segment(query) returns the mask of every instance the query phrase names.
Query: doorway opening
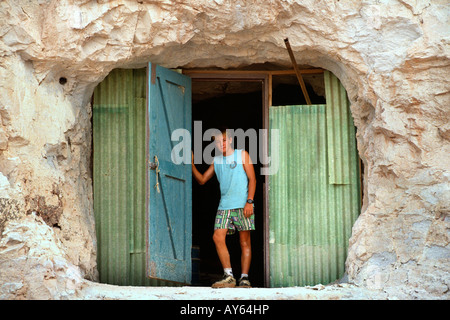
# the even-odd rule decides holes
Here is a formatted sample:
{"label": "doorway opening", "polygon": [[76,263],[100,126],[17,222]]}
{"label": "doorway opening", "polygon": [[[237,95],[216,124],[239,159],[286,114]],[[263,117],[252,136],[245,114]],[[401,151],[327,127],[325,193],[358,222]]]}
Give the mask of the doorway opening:
{"label": "doorway opening", "polygon": [[[257,131],[267,128],[268,108],[272,105],[305,105],[306,101],[298,84],[295,74],[281,74],[269,79],[268,73],[262,72],[258,75],[249,71],[240,70],[236,73],[224,74],[218,77],[214,72],[198,75],[203,71],[197,69],[195,72],[185,71],[192,79],[192,128],[195,128],[194,123],[201,123],[201,137],[207,129],[225,126],[231,129],[241,129],[245,132],[250,129]],[[192,191],[193,272],[192,285],[209,286],[214,282],[222,278],[223,270],[216,252],[215,246],[212,240],[214,220],[220,198],[219,184],[215,176],[205,185],[201,186],[194,181]],[[254,165],[257,182],[255,196],[255,220],[256,230],[252,232],[251,240],[252,248],[252,261],[250,269],[250,280],[253,287],[269,287],[268,264],[268,210],[266,182],[266,176],[261,174],[262,165],[259,157],[261,153],[259,140],[258,142],[258,159],[252,159]],[[312,104],[325,104],[325,94],[322,74],[308,74],[307,88]],[[237,278],[241,272],[241,254],[238,231],[235,235],[227,236],[227,245],[230,253],[233,272]],[[196,165],[200,172],[205,172],[210,164],[204,163]],[[249,153],[249,142],[247,137],[244,149]],[[203,141],[202,150],[204,150],[211,141]],[[238,148],[236,138],[233,147]]]}
{"label": "doorway opening", "polygon": [[[262,128],[262,94],[261,83],[258,91],[243,93],[226,93],[227,87],[232,86],[240,87],[246,83],[238,82],[216,82],[215,85],[220,86],[224,89],[225,94],[205,99],[195,98],[199,96],[199,91],[196,92],[196,84],[193,85],[193,98],[192,115],[193,121],[201,121],[203,134],[207,129],[225,126],[231,129],[242,129],[246,131],[250,129],[258,130]],[[208,183],[201,187],[194,180],[193,185],[193,247],[199,250],[200,261],[198,279],[193,279],[198,285],[209,286],[214,282],[222,278],[223,272],[212,240],[214,220],[220,198],[219,184],[215,175]],[[256,229],[251,235],[252,247],[252,258],[251,273],[253,286],[263,286],[263,203],[263,182],[260,172],[260,164],[253,158],[257,182],[255,196],[255,221]],[[237,277],[240,273],[240,248],[238,231],[235,235],[227,236],[227,245],[230,253],[233,272]],[[201,173],[207,170],[210,164],[204,163],[197,166]],[[210,142],[204,140],[202,151]],[[248,142],[246,142],[246,148],[248,152]],[[236,149],[236,140],[233,145]]]}

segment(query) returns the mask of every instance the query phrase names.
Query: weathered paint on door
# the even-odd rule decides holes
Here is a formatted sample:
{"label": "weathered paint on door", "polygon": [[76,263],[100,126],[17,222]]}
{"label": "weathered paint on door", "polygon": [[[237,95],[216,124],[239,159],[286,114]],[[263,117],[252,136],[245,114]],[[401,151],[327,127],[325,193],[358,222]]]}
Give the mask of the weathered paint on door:
{"label": "weathered paint on door", "polygon": [[146,87],[147,81],[146,68],[133,70],[127,69],[115,69],[95,88],[93,103],[93,190],[95,223],[97,239],[97,262],[100,282],[117,285],[148,286],[172,286],[173,282],[150,279],[146,276],[146,241],[147,235],[146,218],[146,176],[147,172],[146,159]]}
{"label": "weathered paint on door", "polygon": [[280,137],[279,150],[280,160],[279,169],[276,174],[269,177],[269,245],[270,287],[300,286],[330,283],[343,276],[351,229],[360,211],[360,179],[354,127],[347,98],[334,99],[339,92],[345,91],[340,84],[331,86],[329,78],[336,84],[334,75],[325,74],[327,105],[289,106],[271,107],[269,113],[270,129],[279,129]]}
{"label": "weathered paint on door", "polygon": [[[149,122],[149,146],[148,161],[153,162],[157,167],[153,170],[149,170],[149,223],[148,254],[149,258],[148,275],[153,278],[162,279],[183,283],[191,283],[192,211],[192,177],[190,151],[191,145],[190,141],[182,140],[172,141],[172,133],[177,129],[185,129],[191,132],[191,79],[186,76],[150,63],[148,69],[150,73],[148,78],[149,84],[148,102]],[[183,141],[188,143],[186,152],[188,152],[187,163],[174,164],[171,156],[173,148]]]}

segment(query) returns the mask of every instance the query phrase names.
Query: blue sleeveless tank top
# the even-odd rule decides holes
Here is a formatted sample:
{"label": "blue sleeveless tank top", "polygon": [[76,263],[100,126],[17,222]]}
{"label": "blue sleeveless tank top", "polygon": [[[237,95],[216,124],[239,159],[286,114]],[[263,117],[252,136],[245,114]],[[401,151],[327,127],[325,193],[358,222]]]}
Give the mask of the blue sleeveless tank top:
{"label": "blue sleeveless tank top", "polygon": [[242,156],[242,150],[235,149],[233,154],[225,157],[223,156],[218,156],[214,157],[214,169],[218,180],[220,184],[221,199],[217,210],[226,210],[230,209],[243,208],[246,204],[248,193],[248,179],[245,171],[243,167]]}

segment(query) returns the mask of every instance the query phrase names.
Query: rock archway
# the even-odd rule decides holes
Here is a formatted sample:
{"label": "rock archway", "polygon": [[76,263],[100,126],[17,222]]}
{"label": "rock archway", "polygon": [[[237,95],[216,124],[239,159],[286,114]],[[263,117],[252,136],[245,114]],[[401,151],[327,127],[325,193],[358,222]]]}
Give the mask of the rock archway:
{"label": "rock archway", "polygon": [[149,61],[171,68],[238,68],[268,62],[282,66],[290,66],[283,39],[288,37],[298,63],[330,70],[339,78],[347,90],[356,127],[359,153],[365,167],[363,209],[354,227],[346,266],[349,282],[370,289],[380,290],[397,297],[443,297],[448,294],[449,274],[448,214],[450,210],[448,163],[450,133],[448,103],[448,4],[444,1],[399,1],[392,4],[337,1],[314,2],[244,1],[178,1],[157,3],[153,1],[48,1],[4,1],[0,6],[1,28],[0,101],[0,229],[3,233],[0,244],[1,296],[7,298],[55,298],[79,296],[86,280],[96,280],[96,243],[92,205],[91,148],[91,96],[94,88],[113,68],[142,67]]}

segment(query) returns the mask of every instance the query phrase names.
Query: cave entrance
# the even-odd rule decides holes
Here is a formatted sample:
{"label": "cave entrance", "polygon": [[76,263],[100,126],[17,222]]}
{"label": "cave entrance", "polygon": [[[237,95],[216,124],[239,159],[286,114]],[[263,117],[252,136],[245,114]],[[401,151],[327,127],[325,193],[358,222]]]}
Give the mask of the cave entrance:
{"label": "cave entrance", "polygon": [[[330,72],[319,69],[301,69],[312,104],[307,105],[293,70],[274,70],[251,66],[249,70],[182,70],[183,76],[192,78],[192,86],[187,90],[176,83],[171,90],[183,95],[187,92],[192,93],[192,110],[189,117],[177,114],[178,118],[195,128],[195,122],[201,123],[201,136],[207,129],[225,125],[233,129],[276,130],[280,139],[276,144],[269,131],[269,143],[258,143],[258,159],[253,159],[257,181],[255,197],[256,231],[252,233],[252,262],[250,273],[253,287],[276,287],[327,284],[344,276],[345,260],[352,226],[360,211],[360,169],[356,146],[355,131],[345,90],[337,79]],[[116,69],[96,89],[93,99],[93,157],[94,213],[96,220],[100,282],[123,285],[165,286],[178,284],[160,276],[149,278],[153,266],[149,262],[149,227],[156,222],[149,216],[149,193],[155,192],[155,162],[148,157],[149,136],[170,142],[170,137],[162,138],[152,127],[149,111],[151,100],[148,88],[155,82],[154,68],[131,70]],[[208,286],[223,274],[212,240],[214,219],[219,199],[218,180],[212,179],[210,188],[192,183],[192,240],[191,284]],[[262,174],[261,152],[272,157],[278,143],[279,167],[275,174]],[[240,249],[238,236],[230,236],[228,241],[235,275],[240,275]],[[197,167],[204,173],[207,165]]]}

